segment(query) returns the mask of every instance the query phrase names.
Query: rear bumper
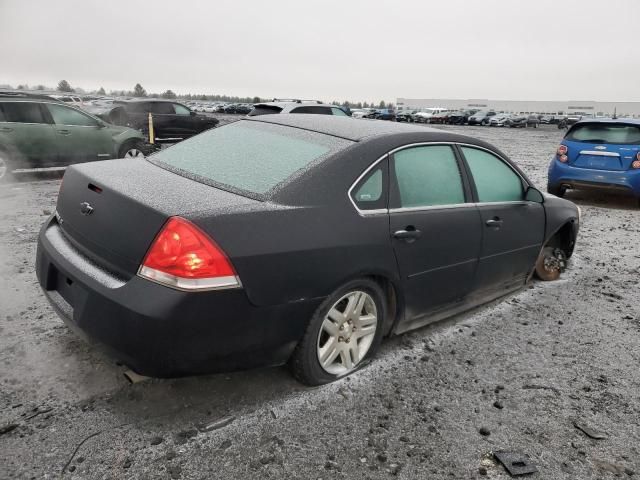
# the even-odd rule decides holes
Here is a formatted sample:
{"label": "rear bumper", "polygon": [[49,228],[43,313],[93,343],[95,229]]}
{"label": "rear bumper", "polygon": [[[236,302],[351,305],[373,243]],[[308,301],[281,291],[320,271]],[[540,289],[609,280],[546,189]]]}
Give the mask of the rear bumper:
{"label": "rear bumper", "polygon": [[617,190],[632,194],[640,197],[640,170],[624,170],[618,171],[600,170],[574,167],[570,165],[563,164],[554,158],[551,162],[548,173],[548,183],[552,186],[567,186],[571,188],[579,189]]}
{"label": "rear bumper", "polygon": [[53,217],[43,227],[39,235],[36,264],[37,278],[46,296],[58,314],[71,328],[82,336],[103,345],[111,355],[140,374],[155,377],[169,377],[236,370],[285,363],[303,334],[309,320],[322,299],[314,299],[267,307],[258,307],[251,304],[242,289],[201,292],[183,292],[159,285],[136,276],[126,279],[118,278],[105,271],[75,250],[65,239]]}

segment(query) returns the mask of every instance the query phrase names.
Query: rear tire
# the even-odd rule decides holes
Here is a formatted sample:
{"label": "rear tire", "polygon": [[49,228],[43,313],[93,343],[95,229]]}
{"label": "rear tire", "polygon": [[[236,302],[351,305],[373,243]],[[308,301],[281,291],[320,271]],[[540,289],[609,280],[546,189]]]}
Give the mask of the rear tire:
{"label": "rear tire", "polygon": [[311,386],[326,384],[353,373],[369,362],[381,343],[386,315],[386,303],[382,288],[371,279],[363,278],[345,284],[328,297],[318,308],[311,319],[304,335],[291,356],[289,366],[293,375],[298,381]]}
{"label": "rear tire", "polygon": [[547,186],[547,192],[560,198],[564,197],[566,192],[566,187],[561,186],[557,186],[549,184]]}

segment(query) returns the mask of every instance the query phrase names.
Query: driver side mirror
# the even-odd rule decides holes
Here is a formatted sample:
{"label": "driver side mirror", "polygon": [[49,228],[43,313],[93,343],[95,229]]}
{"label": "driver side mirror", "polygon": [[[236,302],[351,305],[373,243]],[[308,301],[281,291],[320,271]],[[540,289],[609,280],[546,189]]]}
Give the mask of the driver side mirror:
{"label": "driver side mirror", "polygon": [[191,116],[196,116],[197,114],[197,112],[191,110],[190,113]]}
{"label": "driver side mirror", "polygon": [[535,187],[529,186],[526,191],[525,194],[525,200],[528,201],[543,204],[544,202],[544,197],[542,193],[537,189]]}

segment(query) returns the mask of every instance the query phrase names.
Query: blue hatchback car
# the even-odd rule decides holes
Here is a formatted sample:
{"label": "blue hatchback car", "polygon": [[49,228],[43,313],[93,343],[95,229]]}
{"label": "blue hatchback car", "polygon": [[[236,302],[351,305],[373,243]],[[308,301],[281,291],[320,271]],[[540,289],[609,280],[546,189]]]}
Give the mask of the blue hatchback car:
{"label": "blue hatchback car", "polygon": [[567,189],[598,189],[622,191],[633,195],[640,200],[640,120],[623,118],[625,119],[590,119],[577,122],[567,132],[550,164],[548,174],[548,192],[562,198]]}

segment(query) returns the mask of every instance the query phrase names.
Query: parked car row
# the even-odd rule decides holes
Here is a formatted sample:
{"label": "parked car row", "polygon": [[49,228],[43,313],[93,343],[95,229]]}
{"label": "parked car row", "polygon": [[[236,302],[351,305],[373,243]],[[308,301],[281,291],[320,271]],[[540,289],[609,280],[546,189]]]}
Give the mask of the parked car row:
{"label": "parked car row", "polygon": [[241,103],[208,103],[186,102],[186,105],[192,110],[196,112],[209,113],[217,113],[240,114],[248,114],[253,108],[253,104]]}
{"label": "parked car row", "polygon": [[[490,126],[505,126],[525,128],[525,127],[536,127],[541,124],[557,124],[563,127],[569,126],[580,120],[593,117],[584,114],[560,115],[525,114],[515,114],[490,110],[450,110],[442,108],[430,108],[421,110],[407,110],[399,111],[396,115],[396,121],[411,123],[410,122],[436,124]],[[365,118],[375,118],[371,116]]]}

